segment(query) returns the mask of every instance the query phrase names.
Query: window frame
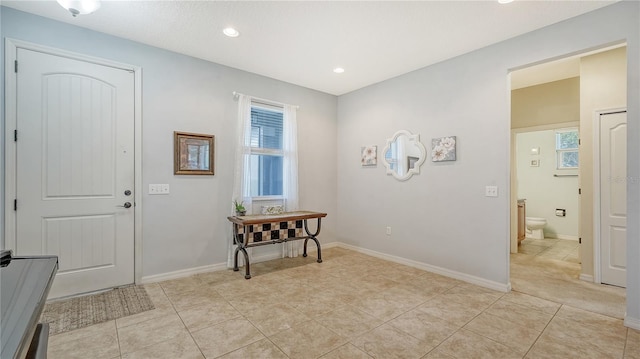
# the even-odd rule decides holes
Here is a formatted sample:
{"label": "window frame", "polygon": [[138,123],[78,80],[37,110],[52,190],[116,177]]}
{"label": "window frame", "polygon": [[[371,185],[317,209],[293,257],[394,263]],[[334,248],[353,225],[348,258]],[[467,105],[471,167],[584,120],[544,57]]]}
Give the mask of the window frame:
{"label": "window frame", "polygon": [[[284,148],[277,149],[261,147],[253,147],[250,142],[249,147],[249,155],[250,159],[253,155],[262,156],[266,156],[281,157],[284,162],[285,158]],[[254,108],[258,108],[270,111],[282,113],[283,129],[284,127],[284,108],[285,107],[266,103],[253,99],[250,105],[250,111],[253,111]],[[250,183],[249,188],[249,194],[248,194],[252,201],[263,201],[284,200],[284,187],[282,187],[282,194],[278,195],[264,195],[252,196],[253,188]],[[283,170],[282,176],[284,179],[284,168]],[[258,181],[260,181],[260,177],[258,177]]]}
{"label": "window frame", "polygon": [[[556,170],[578,170],[580,165],[579,162],[579,155],[580,135],[579,128],[575,127],[570,128],[556,129],[554,132],[555,141],[556,159]],[[565,133],[570,133],[573,132],[577,133],[578,141],[576,147],[566,148],[559,148],[558,143],[558,135]],[[564,153],[576,153],[578,157],[577,165],[574,167],[570,167],[562,166],[562,158]]]}

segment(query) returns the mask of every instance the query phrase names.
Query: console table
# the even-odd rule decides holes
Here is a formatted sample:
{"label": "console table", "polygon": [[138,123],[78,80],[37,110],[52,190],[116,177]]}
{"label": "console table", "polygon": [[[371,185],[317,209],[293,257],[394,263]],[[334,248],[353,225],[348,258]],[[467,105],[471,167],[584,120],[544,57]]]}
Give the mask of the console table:
{"label": "console table", "polygon": [[[262,215],[232,216],[227,218],[233,225],[234,244],[237,246],[234,253],[234,271],[238,271],[238,255],[241,251],[244,256],[246,269],[245,274],[246,279],[251,279],[249,258],[246,248],[304,239],[304,245],[303,256],[307,257],[307,244],[309,239],[313,240],[317,247],[318,258],[317,262],[322,263],[321,251],[321,247],[317,237],[321,229],[321,219],[327,216],[326,213],[307,211],[297,211],[293,212],[287,212],[276,215]],[[308,228],[307,221],[310,219],[317,219],[317,227],[315,232],[311,233]]]}

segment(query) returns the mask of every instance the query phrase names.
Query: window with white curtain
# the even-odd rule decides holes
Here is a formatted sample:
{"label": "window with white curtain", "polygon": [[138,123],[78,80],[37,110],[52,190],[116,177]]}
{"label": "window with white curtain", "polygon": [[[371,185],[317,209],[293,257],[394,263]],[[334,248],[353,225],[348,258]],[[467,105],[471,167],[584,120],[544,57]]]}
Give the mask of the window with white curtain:
{"label": "window with white curtain", "polygon": [[[259,214],[263,205],[284,205],[286,211],[294,211],[298,209],[298,174],[296,106],[268,100],[259,99],[243,94],[235,94],[238,101],[238,116],[237,129],[238,139],[236,150],[235,178],[232,201],[243,202],[249,214]],[[254,207],[253,202],[259,202]]]}
{"label": "window with white curtain", "polygon": [[283,161],[285,155],[283,149],[283,109],[280,107],[252,102],[251,106],[250,163],[251,179],[249,187],[251,197],[255,199],[267,197],[273,198],[283,196]]}
{"label": "window with white curtain", "polygon": [[[239,93],[233,93],[238,102],[236,158],[234,177],[233,195],[230,207],[230,213],[235,214],[234,202],[243,203],[249,214],[260,214],[262,205],[284,205],[286,212],[298,211],[298,166],[297,143],[297,106],[259,99]],[[283,243],[283,257],[295,257],[299,255],[300,249],[297,241]],[[234,242],[231,234],[228,244],[228,266],[233,267]],[[250,249],[249,256],[253,255]]]}

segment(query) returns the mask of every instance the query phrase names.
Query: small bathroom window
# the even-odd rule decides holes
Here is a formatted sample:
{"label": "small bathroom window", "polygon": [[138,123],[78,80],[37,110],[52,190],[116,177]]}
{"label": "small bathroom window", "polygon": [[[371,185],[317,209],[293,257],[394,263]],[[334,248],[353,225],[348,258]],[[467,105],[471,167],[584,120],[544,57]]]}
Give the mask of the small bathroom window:
{"label": "small bathroom window", "polygon": [[573,128],[569,129],[556,130],[556,142],[557,164],[557,169],[577,169],[579,165],[579,152],[578,148],[579,142],[579,134],[577,128]]}

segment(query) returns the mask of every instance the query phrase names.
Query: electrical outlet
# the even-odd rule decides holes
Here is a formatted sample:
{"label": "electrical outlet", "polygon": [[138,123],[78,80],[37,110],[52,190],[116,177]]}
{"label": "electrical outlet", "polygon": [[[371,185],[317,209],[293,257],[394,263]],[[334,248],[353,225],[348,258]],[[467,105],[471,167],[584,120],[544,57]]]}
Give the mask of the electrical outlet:
{"label": "electrical outlet", "polygon": [[488,197],[498,197],[498,187],[496,186],[486,186],[485,189],[485,196]]}
{"label": "electrical outlet", "polygon": [[390,236],[391,234],[391,228],[392,227],[388,226],[386,228],[386,235]]}

